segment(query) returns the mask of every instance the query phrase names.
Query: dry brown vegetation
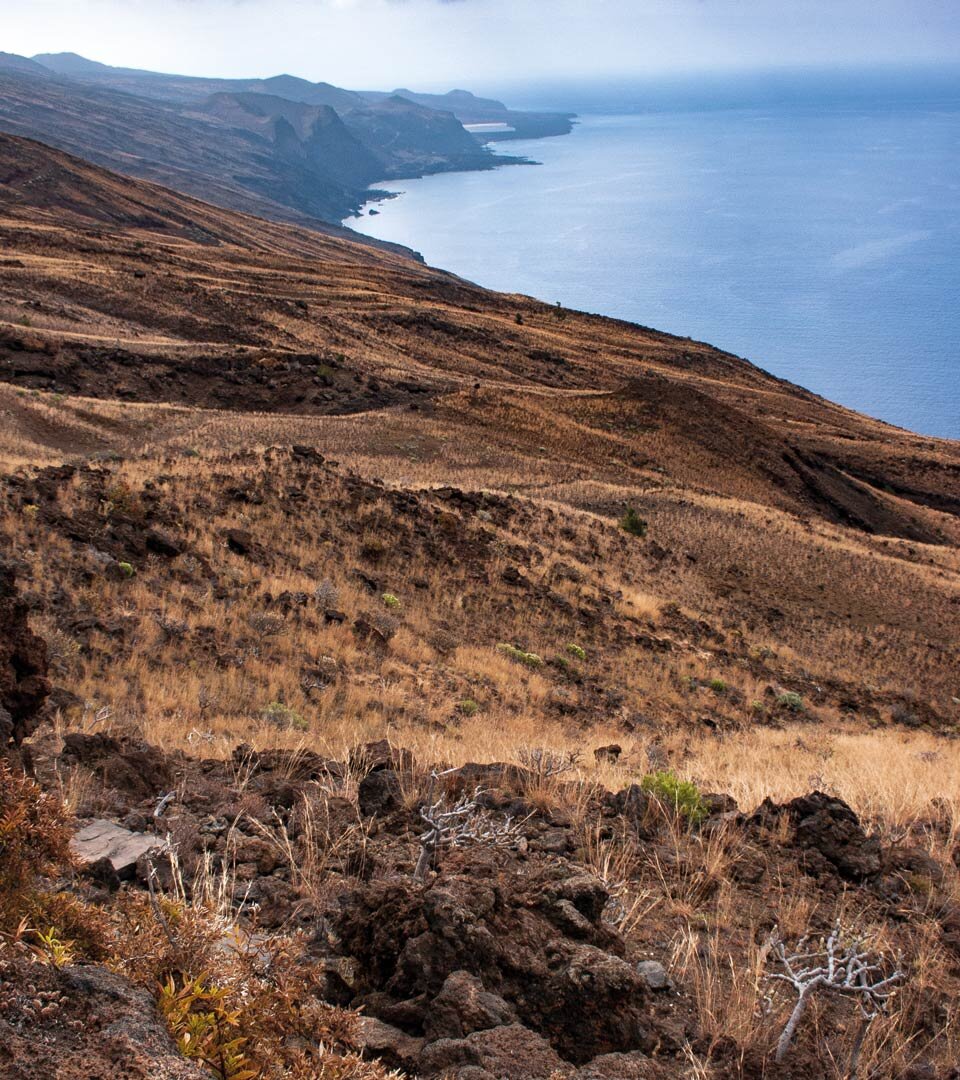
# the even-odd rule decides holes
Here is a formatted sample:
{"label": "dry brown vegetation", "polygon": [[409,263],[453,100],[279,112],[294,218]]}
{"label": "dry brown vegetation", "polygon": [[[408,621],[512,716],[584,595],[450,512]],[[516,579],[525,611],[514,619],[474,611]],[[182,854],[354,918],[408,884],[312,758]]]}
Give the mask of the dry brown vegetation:
{"label": "dry brown vegetation", "polygon": [[[952,914],[960,910],[960,682],[960,451],[954,443],[909,435],[827,403],[707,346],[478,289],[402,259],[215,210],[10,139],[0,149],[21,153],[21,170],[2,191],[0,342],[0,546],[14,558],[35,629],[49,642],[55,736],[100,732],[231,764],[233,798],[242,799],[248,782],[236,745],[319,753],[342,770],[323,796],[351,805],[352,820],[333,838],[322,816],[258,831],[318,912],[364,878],[363,853],[387,842],[356,810],[358,769],[352,748],[385,737],[417,761],[401,770],[403,813],[412,816],[434,790],[431,771],[477,762],[575,761],[559,773],[534,769],[519,793],[533,816],[576,837],[571,858],[601,879],[617,901],[630,958],[663,958],[702,1037],[676,1037],[671,1077],[776,1076],[769,1056],[786,1008],[768,984],[770,930],[793,939],[845,917],[910,966],[911,978],[863,1045],[863,1077],[945,1076],[960,1056]],[[654,806],[644,832],[597,816],[598,791],[619,792],[659,770],[733,797],[744,813],[817,790],[844,800],[888,850],[916,853],[886,872],[887,892],[800,875],[787,812],[756,820],[716,812],[702,830]],[[850,1015],[827,1004],[812,1011],[798,1053],[805,1076],[843,1077],[855,1031]],[[114,798],[103,778],[81,767],[58,774],[59,793],[80,817],[106,812]],[[233,888],[202,862],[193,896],[233,918]],[[379,866],[413,863],[409,822]],[[617,524],[629,505],[648,523],[642,539]],[[620,758],[594,760],[594,748],[619,743]]]}

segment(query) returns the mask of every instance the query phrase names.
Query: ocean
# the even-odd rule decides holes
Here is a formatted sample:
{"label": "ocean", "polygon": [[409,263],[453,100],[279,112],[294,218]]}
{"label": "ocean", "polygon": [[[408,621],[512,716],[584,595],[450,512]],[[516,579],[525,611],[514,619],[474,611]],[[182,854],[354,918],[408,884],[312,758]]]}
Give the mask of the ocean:
{"label": "ocean", "polygon": [[539,164],[381,184],[398,196],[376,206],[380,213],[347,220],[357,230],[419,250],[428,262],[494,289],[521,293],[710,342],[844,405],[925,434],[960,438],[960,80],[918,81],[905,77],[830,90],[830,80],[726,93],[694,88],[675,93],[634,86],[586,94],[583,88],[514,89],[510,102],[518,108],[552,106],[581,113],[573,135],[550,139],[496,144],[501,152],[528,156]]}

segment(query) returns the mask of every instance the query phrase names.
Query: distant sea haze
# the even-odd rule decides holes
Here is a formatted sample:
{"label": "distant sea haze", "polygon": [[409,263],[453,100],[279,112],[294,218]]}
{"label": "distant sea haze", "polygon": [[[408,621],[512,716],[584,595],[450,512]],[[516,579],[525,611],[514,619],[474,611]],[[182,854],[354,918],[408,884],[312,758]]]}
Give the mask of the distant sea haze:
{"label": "distant sea haze", "polygon": [[[542,163],[539,167],[509,167],[492,172],[447,174],[385,186],[404,195],[377,206],[381,213],[347,222],[365,233],[416,248],[429,262],[495,289],[518,292],[708,341],[842,404],[925,434],[960,438],[960,79],[929,82],[901,77],[855,94],[831,91],[829,78],[806,93],[756,95],[758,101],[654,97],[641,112],[642,90],[596,95],[571,136],[505,145]],[[575,92],[553,87],[550,100],[557,108],[582,109]]]}

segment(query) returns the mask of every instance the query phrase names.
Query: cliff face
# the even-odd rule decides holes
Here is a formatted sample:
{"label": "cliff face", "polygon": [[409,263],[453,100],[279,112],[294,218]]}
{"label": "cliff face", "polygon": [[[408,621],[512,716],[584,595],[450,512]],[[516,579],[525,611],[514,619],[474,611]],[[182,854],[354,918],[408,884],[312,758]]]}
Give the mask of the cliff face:
{"label": "cliff face", "polygon": [[340,221],[368,199],[368,185],[384,177],[396,178],[443,170],[487,168],[513,159],[492,157],[452,114],[393,97],[374,104],[353,92],[284,75],[264,80],[223,80],[180,77],[107,67],[69,54],[41,57],[42,63],[6,54],[0,57],[0,130],[32,137],[110,167],[228,207],[317,227]]}
{"label": "cliff face", "polygon": [[453,115],[429,109],[399,97],[392,97],[377,105],[351,110],[345,114],[345,124],[382,162],[386,176],[401,177],[417,173],[493,167],[498,161],[470,135]]}

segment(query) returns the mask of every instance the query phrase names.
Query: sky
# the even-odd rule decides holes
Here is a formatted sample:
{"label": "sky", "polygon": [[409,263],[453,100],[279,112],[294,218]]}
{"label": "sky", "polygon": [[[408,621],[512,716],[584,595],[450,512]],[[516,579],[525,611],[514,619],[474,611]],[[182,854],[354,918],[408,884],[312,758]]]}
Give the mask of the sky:
{"label": "sky", "polygon": [[458,85],[483,90],[525,81],[641,76],[664,73],[842,63],[960,61],[960,0],[0,0],[0,50],[22,54],[71,51],[111,64],[196,75],[248,77],[288,73],[358,89],[447,89]]}

